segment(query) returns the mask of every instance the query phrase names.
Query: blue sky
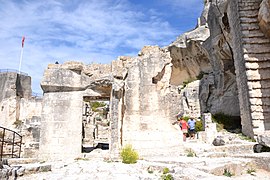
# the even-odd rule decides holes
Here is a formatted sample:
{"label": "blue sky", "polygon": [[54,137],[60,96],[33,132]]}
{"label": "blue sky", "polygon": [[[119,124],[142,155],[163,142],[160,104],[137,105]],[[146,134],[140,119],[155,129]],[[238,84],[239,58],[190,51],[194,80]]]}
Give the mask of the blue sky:
{"label": "blue sky", "polygon": [[0,17],[1,21],[0,34],[0,69],[19,69],[22,36],[25,36],[24,50],[21,71],[29,74],[32,78],[32,90],[38,93],[42,93],[40,86],[40,82],[47,65],[56,61],[60,63],[71,60],[79,61],[88,64],[93,62],[98,63],[109,63],[119,56],[126,55],[136,56],[137,54],[144,45],[158,45],[161,47],[166,46],[176,39],[176,37],[185,32],[194,28],[203,8],[203,0],[99,0],[4,0],[0,0]]}

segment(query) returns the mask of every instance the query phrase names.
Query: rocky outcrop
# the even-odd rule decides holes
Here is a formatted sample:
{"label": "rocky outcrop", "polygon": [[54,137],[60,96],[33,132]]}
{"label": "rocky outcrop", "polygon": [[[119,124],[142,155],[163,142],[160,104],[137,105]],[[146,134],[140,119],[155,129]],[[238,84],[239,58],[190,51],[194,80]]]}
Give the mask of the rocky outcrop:
{"label": "rocky outcrop", "polygon": [[208,26],[210,30],[210,35],[208,39],[203,43],[203,46],[207,51],[209,55],[209,59],[212,69],[210,73],[204,75],[201,81],[200,90],[200,96],[201,106],[202,112],[221,113],[227,114],[233,116],[240,116],[239,102],[237,97],[238,95],[235,72],[231,38],[230,31],[230,27],[228,22],[227,9],[227,1],[219,1],[218,3],[214,2],[207,2],[205,6],[209,6],[207,22]]}
{"label": "rocky outcrop", "polygon": [[197,28],[192,31],[188,32],[177,38],[177,40],[171,44],[168,48],[170,55],[172,59],[172,74],[170,80],[170,84],[179,86],[183,84],[183,82],[188,81],[196,80],[198,75],[211,72],[211,67],[209,61],[208,54],[203,47],[202,49],[201,43],[207,39],[209,35],[209,30],[206,25]]}
{"label": "rocky outcrop", "polygon": [[259,26],[263,33],[269,38],[270,38],[270,0],[263,0],[260,6],[259,15],[258,13]]}

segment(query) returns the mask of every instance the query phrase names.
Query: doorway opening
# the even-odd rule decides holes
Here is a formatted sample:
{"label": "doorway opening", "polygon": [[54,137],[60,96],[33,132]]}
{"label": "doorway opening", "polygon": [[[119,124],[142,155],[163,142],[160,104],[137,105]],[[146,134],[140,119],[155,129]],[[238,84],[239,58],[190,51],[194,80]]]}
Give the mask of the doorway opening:
{"label": "doorway opening", "polygon": [[82,131],[82,153],[88,153],[94,150],[95,149],[99,148],[103,150],[107,150],[109,149],[110,127],[110,117],[109,113],[110,107],[109,109],[110,103],[110,97],[90,96],[84,96],[83,98]]}

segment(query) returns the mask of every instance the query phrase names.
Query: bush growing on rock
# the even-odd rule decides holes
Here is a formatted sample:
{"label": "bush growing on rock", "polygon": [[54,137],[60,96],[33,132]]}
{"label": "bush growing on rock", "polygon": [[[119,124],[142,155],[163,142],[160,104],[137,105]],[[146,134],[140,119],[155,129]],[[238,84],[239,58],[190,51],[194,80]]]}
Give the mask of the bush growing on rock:
{"label": "bush growing on rock", "polygon": [[137,152],[133,149],[131,145],[126,145],[122,150],[120,154],[121,158],[122,158],[122,162],[126,164],[132,164],[136,163],[139,158],[139,156]]}
{"label": "bush growing on rock", "polygon": [[231,130],[239,128],[241,129],[241,121],[239,117],[227,115],[223,113],[217,113],[212,116],[213,121],[217,123],[217,126],[218,130],[222,130],[223,128],[227,130]]}

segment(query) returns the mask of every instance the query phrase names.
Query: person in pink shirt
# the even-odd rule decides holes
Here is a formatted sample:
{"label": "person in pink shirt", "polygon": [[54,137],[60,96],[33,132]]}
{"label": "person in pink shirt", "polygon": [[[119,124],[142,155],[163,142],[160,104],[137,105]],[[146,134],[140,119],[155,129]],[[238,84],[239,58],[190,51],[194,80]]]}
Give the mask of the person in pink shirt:
{"label": "person in pink shirt", "polygon": [[186,121],[181,117],[179,120],[179,125],[183,133],[183,140],[185,143],[186,139],[186,136],[188,132],[188,125]]}

